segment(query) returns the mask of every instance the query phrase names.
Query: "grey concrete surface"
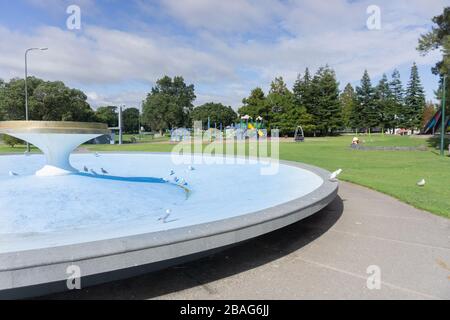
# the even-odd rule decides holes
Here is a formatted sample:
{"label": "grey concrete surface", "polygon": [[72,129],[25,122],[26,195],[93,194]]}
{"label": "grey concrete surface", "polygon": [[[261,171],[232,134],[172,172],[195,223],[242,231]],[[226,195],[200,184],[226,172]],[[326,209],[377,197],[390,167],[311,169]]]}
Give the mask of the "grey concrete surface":
{"label": "grey concrete surface", "polygon": [[[276,206],[247,214],[185,227],[115,238],[61,246],[55,246],[32,250],[0,253],[0,299],[13,299],[33,297],[67,290],[67,271],[69,266],[76,265],[82,274],[84,286],[88,286],[138,275],[180,264],[180,259],[185,262],[205,256],[212,251],[216,252],[220,249],[226,248],[285,227],[308,217],[324,208],[337,197],[338,183],[328,179],[330,173],[323,169],[299,163],[282,161],[282,163],[311,171],[323,179],[322,185],[307,195]],[[0,237],[0,242],[21,241],[8,236],[5,240]],[[25,237],[24,241],[32,241]],[[38,237],[46,237],[45,234]]]}
{"label": "grey concrete surface", "polygon": [[[193,262],[137,277],[71,292],[44,297],[48,299],[450,299],[450,220],[413,208],[390,197],[353,184],[341,183],[338,198],[322,211],[304,220],[222,252]],[[367,268],[371,265],[379,266],[381,273],[381,289],[367,289]]]}

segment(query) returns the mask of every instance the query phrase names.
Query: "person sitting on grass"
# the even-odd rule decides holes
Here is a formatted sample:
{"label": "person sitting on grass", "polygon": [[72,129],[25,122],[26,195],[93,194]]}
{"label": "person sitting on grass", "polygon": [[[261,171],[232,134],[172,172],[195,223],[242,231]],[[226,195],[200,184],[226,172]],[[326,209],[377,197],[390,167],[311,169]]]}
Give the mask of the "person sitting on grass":
{"label": "person sitting on grass", "polygon": [[360,143],[360,141],[358,137],[354,137],[352,140],[352,144],[355,145],[356,145]]}

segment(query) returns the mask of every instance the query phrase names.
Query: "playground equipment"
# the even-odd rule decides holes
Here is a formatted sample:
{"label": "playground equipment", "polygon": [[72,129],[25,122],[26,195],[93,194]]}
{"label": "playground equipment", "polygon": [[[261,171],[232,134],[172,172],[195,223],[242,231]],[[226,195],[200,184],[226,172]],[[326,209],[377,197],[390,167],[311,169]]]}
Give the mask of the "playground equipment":
{"label": "playground equipment", "polygon": [[294,137],[294,141],[297,142],[304,142],[305,138],[304,136],[304,132],[302,126],[297,126]]}
{"label": "playground equipment", "polygon": [[171,136],[170,141],[173,142],[189,141],[191,137],[191,133],[188,129],[184,128],[179,128],[171,130]]}
{"label": "playground equipment", "polygon": [[267,130],[264,129],[263,120],[264,119],[260,116],[257,117],[254,122],[251,122],[252,117],[248,115],[245,115],[241,117],[241,121],[239,125],[240,126],[236,126],[239,131],[240,129],[239,135],[245,135],[249,136],[247,130],[256,130],[256,131],[258,138],[263,138],[267,137]]}
{"label": "playground equipment", "polygon": [[[442,108],[435,113],[435,114],[428,122],[423,129],[423,133],[426,134],[435,134],[435,132],[441,130],[442,112]],[[447,123],[446,127],[444,122],[444,127],[448,128],[450,125],[450,120],[447,116],[446,121]]]}

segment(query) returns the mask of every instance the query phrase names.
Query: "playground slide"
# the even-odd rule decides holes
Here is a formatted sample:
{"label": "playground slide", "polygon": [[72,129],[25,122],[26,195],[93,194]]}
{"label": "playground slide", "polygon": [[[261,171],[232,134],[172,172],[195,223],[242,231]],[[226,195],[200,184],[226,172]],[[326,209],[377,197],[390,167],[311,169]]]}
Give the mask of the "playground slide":
{"label": "playground slide", "polygon": [[[257,133],[259,137],[264,137],[265,135],[263,131],[259,129],[258,128]],[[250,123],[248,125],[248,129],[251,130],[256,129],[254,125]]]}
{"label": "playground slide", "polygon": [[440,122],[441,114],[441,110],[438,110],[435,114],[429,121],[424,128],[424,130],[423,130],[425,134],[429,133],[429,131],[436,127],[436,125]]}
{"label": "playground slide", "polygon": [[[424,128],[423,131],[424,134],[428,134],[433,133],[440,130],[441,120],[441,110],[438,110],[435,115],[431,118]],[[448,119],[447,128],[450,124],[450,119]]]}

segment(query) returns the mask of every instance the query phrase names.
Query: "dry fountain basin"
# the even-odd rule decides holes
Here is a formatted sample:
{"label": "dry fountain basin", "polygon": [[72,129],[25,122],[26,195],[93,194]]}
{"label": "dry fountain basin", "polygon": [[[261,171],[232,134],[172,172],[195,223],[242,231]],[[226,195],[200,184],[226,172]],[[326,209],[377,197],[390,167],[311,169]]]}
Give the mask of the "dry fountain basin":
{"label": "dry fountain basin", "polygon": [[[77,275],[81,276],[81,287],[124,278],[156,270],[201,257],[294,223],[317,212],[329,204],[337,196],[338,182],[329,181],[329,172],[309,165],[282,161],[257,161],[234,157],[191,155],[187,156],[165,153],[71,153],[79,144],[108,132],[104,125],[64,122],[30,122],[0,122],[0,131],[28,141],[41,149],[43,154],[0,156],[0,298],[23,298],[72,289]],[[277,163],[277,170],[264,170]]]}

